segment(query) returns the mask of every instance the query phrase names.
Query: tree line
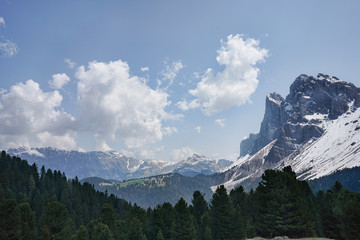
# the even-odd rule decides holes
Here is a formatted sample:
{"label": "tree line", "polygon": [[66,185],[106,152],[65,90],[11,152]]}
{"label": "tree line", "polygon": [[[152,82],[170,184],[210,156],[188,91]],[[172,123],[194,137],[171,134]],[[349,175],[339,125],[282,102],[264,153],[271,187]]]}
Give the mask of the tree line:
{"label": "tree line", "polygon": [[326,192],[320,191],[315,196],[305,181],[298,181],[290,166],[280,170],[266,170],[257,188],[248,193],[240,186],[228,192],[223,185],[217,187],[209,204],[205,201],[204,194],[196,190],[189,205],[182,197],[174,206],[166,202],[153,208],[144,209],[119,198],[112,194],[96,191],[93,186],[87,183],[81,184],[78,179],[67,179],[63,172],[47,170],[42,166],[40,172],[35,163],[31,165],[17,157],[11,157],[3,151],[0,157],[0,239],[80,239],[89,240],[108,239],[151,240],[170,239],[177,240],[196,239],[200,240],[211,239],[243,239],[258,236],[265,237],[286,236],[295,238],[316,236],[337,239],[360,239],[360,194],[343,189],[341,183],[337,182]]}

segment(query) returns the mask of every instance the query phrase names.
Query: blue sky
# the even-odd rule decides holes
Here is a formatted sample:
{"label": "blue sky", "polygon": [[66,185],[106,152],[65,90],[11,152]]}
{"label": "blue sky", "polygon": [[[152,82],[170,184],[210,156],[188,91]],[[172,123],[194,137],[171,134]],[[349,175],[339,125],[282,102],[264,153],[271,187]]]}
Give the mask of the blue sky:
{"label": "blue sky", "polygon": [[277,92],[285,97],[292,82],[300,74],[315,75],[322,73],[335,76],[359,86],[360,46],[360,5],[358,1],[150,1],[28,1],[0,0],[0,147],[4,149],[20,146],[49,146],[68,149],[78,149],[87,151],[113,149],[141,159],[151,158],[174,161],[182,160],[195,152],[213,158],[235,159],[238,155],[240,141],[251,132],[258,133],[264,112],[266,93]]}

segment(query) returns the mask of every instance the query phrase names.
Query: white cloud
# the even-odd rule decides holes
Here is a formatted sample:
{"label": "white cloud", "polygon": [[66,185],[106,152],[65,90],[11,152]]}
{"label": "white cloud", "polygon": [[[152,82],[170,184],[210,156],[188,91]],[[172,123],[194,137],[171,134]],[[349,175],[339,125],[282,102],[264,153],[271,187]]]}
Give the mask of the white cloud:
{"label": "white cloud", "polygon": [[182,160],[186,160],[187,158],[192,156],[192,155],[196,152],[189,147],[187,146],[172,150],[171,155],[173,161],[177,162]]}
{"label": "white cloud", "polygon": [[142,67],[141,70],[143,72],[149,71],[149,67]]}
{"label": "white cloud", "polygon": [[16,54],[19,50],[16,44],[17,43],[12,42],[8,40],[3,41],[5,42],[0,42],[0,56],[5,57],[10,57]]}
{"label": "white cloud", "polygon": [[51,146],[64,149],[76,149],[76,144],[75,140],[76,134],[76,124],[74,118],[69,114],[58,109],[61,106],[62,98],[58,91],[48,92],[43,92],[40,88],[39,84],[29,79],[25,84],[21,83],[12,86],[9,91],[2,91],[0,95],[0,142],[2,147],[6,148],[24,146],[34,147],[45,146]]}
{"label": "white cloud", "polygon": [[164,135],[170,135],[176,133],[178,133],[178,131],[176,127],[164,127],[163,130]]}
{"label": "white cloud", "polygon": [[258,83],[258,78],[259,70],[256,66],[257,63],[264,61],[268,54],[268,50],[259,47],[259,41],[251,38],[244,39],[242,35],[229,35],[226,41],[221,41],[222,47],[217,51],[218,55],[216,59],[219,64],[225,67],[223,71],[215,73],[212,69],[208,69],[205,74],[197,84],[196,88],[188,91],[195,98],[189,101],[185,100],[177,103],[178,107],[185,111],[194,108],[200,108],[206,115],[210,115],[214,113],[219,112],[233,106],[239,106],[248,102],[251,95],[256,90]]}
{"label": "white cloud", "polygon": [[127,149],[123,149],[119,151],[121,153],[127,157],[134,157],[135,159],[135,153],[131,151],[125,150]]}
{"label": "white cloud", "polygon": [[174,132],[174,128],[164,128],[162,125],[164,120],[177,118],[174,115],[167,113],[165,109],[170,103],[168,100],[168,94],[161,90],[156,90],[152,89],[140,78],[136,76],[130,76],[128,64],[120,60],[112,62],[90,62],[87,69],[83,66],[79,67],[75,75],[78,80],[78,102],[81,107],[81,119],[85,124],[88,131],[94,132],[98,145],[98,149],[107,148],[107,141],[113,141],[124,140],[127,148],[137,148],[161,140],[164,134],[168,134]]}
{"label": "white cloud", "polygon": [[56,89],[62,89],[63,86],[67,84],[70,80],[70,78],[64,73],[60,73],[62,74],[56,74],[52,75],[52,79],[48,82],[51,88]]}
{"label": "white cloud", "polygon": [[168,83],[167,87],[172,85],[180,70],[184,68],[184,66],[181,61],[175,61],[170,64],[169,65],[166,61],[165,64],[165,70],[161,72],[162,76],[162,80],[158,80],[158,86],[159,86],[165,82],[169,82]]}
{"label": "white cloud", "polygon": [[197,99],[195,99],[189,102],[186,101],[186,100],[178,102],[176,105],[181,109],[184,111],[186,111],[192,109],[199,108],[201,106],[199,100]]}
{"label": "white cloud", "polygon": [[65,58],[64,61],[68,66],[68,67],[72,69],[75,68],[76,64],[77,63],[68,58]]}
{"label": "white cloud", "polygon": [[224,121],[225,123],[225,119],[217,119],[216,118],[215,123],[221,127],[224,127],[225,125]]}
{"label": "white cloud", "polygon": [[153,159],[155,158],[157,153],[162,152],[164,150],[164,146],[162,146],[164,145],[160,146],[156,148],[142,148],[138,149],[139,155],[142,159]]}
{"label": "white cloud", "polygon": [[200,134],[201,132],[202,127],[200,126],[196,126],[195,128],[196,132]]}
{"label": "white cloud", "polygon": [[[0,41],[0,57],[10,57],[16,54],[19,50],[18,46],[13,42],[6,39],[3,40],[5,41]],[[0,17],[0,27],[6,27],[5,21],[3,17]],[[4,38],[2,37],[4,36],[0,35],[1,38]]]}

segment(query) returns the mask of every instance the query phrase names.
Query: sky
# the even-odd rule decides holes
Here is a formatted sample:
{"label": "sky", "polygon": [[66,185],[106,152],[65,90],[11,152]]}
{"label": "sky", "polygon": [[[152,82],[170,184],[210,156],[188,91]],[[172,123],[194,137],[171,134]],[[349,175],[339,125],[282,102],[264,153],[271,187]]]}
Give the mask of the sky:
{"label": "sky", "polygon": [[133,1],[93,1],[89,0],[33,1],[0,0],[0,148],[5,149],[22,146],[35,147],[52,147],[60,149],[87,151],[102,150],[113,150],[141,159],[154,159],[170,161],[180,161],[196,153],[215,159],[223,158],[233,160],[239,156],[240,141],[251,133],[258,133],[264,113],[266,93],[276,92],[285,97],[291,84],[300,73],[315,76],[319,73],[331,75],[360,86],[360,1],[305,0],[299,1],[218,0],[202,1],[175,0]]}

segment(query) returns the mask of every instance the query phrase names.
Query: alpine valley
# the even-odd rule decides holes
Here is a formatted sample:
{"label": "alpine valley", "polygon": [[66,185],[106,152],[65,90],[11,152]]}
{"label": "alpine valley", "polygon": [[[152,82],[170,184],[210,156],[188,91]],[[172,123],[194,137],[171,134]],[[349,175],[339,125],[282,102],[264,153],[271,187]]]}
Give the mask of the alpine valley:
{"label": "alpine valley", "polygon": [[343,183],[344,187],[354,191],[360,192],[360,89],[350,83],[341,80],[335,77],[321,74],[315,77],[300,74],[290,87],[290,93],[284,98],[276,93],[271,93],[266,96],[266,103],[264,118],[261,124],[259,133],[251,135],[240,143],[240,155],[236,162],[225,160],[212,160],[203,156],[197,155],[177,163],[151,160],[144,161],[127,157],[114,151],[104,152],[88,152],[66,151],[47,148],[29,148],[9,149],[7,153],[26,159],[31,163],[36,162],[38,166],[44,165],[51,168],[63,171],[70,177],[77,177],[94,185],[97,190],[106,191],[144,207],[155,206],[167,201],[173,204],[182,196],[187,202],[191,199],[194,191],[199,190],[204,193],[207,200],[211,199],[212,192],[220,185],[225,185],[228,191],[240,185],[246,190],[255,189],[261,179],[263,172],[267,169],[282,169],[286,166],[291,166],[300,180],[307,180],[313,190],[327,189],[337,180]]}

